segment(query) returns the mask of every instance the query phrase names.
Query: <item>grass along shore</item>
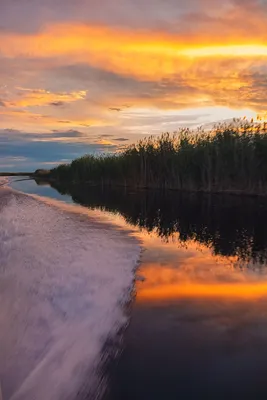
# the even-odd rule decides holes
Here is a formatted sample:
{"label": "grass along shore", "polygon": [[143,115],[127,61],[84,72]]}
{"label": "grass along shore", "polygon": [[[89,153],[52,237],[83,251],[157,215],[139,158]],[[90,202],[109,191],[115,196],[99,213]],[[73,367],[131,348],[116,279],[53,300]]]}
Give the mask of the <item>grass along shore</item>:
{"label": "grass along shore", "polygon": [[50,171],[50,178],[54,180],[72,183],[81,183],[88,182],[92,184],[117,185],[139,188],[173,189],[190,191],[225,192],[267,195],[267,125],[244,121],[234,121],[228,125],[220,125],[208,132],[202,130],[196,131],[184,129],[172,135],[167,133],[159,137],[150,137],[128,147],[116,154],[100,156],[87,155],[75,160],[71,163],[58,166]]}

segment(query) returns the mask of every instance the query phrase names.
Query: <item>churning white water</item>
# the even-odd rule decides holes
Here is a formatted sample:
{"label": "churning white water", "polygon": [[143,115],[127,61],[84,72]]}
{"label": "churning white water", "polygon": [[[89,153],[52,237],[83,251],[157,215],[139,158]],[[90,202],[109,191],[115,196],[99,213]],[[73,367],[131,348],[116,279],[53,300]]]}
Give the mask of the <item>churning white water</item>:
{"label": "churning white water", "polygon": [[81,388],[92,389],[97,380],[96,371],[105,341],[127,322],[123,306],[130,296],[134,274],[134,270],[139,258],[140,248],[136,240],[120,229],[98,222],[89,216],[73,212],[67,208],[48,204],[30,196],[0,187],[0,376],[3,400],[56,400],[75,399]]}

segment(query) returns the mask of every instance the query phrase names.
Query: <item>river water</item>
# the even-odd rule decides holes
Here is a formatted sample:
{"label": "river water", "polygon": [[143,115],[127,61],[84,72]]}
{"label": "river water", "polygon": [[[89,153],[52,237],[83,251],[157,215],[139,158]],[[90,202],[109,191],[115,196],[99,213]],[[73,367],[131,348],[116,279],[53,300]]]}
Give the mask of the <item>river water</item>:
{"label": "river water", "polygon": [[107,400],[208,399],[266,399],[267,393],[266,377],[267,363],[267,201],[263,199],[247,198],[235,196],[182,195],[177,193],[140,192],[79,187],[52,187],[44,182],[12,180],[11,186],[18,190],[81,205],[92,210],[100,210],[106,220],[131,230],[142,246],[141,264],[137,274],[136,295],[131,307],[130,327],[124,332],[120,355],[111,359],[103,373],[108,384],[103,398]]}

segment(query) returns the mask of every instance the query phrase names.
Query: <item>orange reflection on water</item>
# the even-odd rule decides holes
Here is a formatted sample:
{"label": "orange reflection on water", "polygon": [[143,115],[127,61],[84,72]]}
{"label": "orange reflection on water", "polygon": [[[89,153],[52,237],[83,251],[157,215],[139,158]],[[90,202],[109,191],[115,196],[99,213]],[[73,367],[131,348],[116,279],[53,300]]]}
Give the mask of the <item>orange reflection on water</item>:
{"label": "orange reflection on water", "polygon": [[145,282],[138,282],[137,287],[137,301],[139,302],[172,300],[186,298],[211,298],[234,299],[242,300],[251,299],[267,296],[267,276],[257,272],[257,265],[238,261],[237,257],[229,257],[215,256],[209,248],[202,246],[196,247],[196,244],[192,242],[187,244],[186,248],[182,247],[175,243],[162,244],[159,239],[153,238],[148,246],[148,252],[145,254],[141,270],[141,274],[145,277]]}
{"label": "orange reflection on water", "polygon": [[214,283],[202,284],[183,282],[179,284],[162,285],[155,287],[139,289],[138,294],[138,301],[145,301],[162,299],[169,300],[177,298],[185,298],[189,297],[192,298],[201,297],[205,298],[210,297],[249,299],[247,298],[258,298],[263,296],[267,296],[267,282],[261,283],[247,283],[219,284],[215,282]]}
{"label": "orange reflection on water", "polygon": [[178,233],[170,237],[168,242],[161,239],[156,232],[139,231],[139,229],[127,223],[121,215],[104,212],[94,211],[91,216],[95,215],[105,221],[110,222],[127,230],[129,234],[135,237],[142,243],[145,250],[142,254],[140,268],[137,274],[143,276],[145,280],[136,282],[137,302],[160,302],[186,298],[199,299],[224,299],[245,301],[267,297],[267,272],[263,266],[256,263],[240,261],[237,256],[228,257],[215,255],[211,249],[194,241],[180,242]]}

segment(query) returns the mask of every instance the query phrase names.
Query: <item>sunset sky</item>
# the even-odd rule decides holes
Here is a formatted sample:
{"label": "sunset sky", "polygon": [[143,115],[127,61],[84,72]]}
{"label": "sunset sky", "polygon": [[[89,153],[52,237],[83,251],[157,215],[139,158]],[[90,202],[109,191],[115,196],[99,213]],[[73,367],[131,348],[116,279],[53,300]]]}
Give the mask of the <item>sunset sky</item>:
{"label": "sunset sky", "polygon": [[181,126],[193,127],[239,116],[252,116],[266,112],[267,64],[267,0],[146,0],[0,0],[0,170],[31,170],[39,166],[49,168],[59,162],[64,162],[85,153],[115,151],[121,146],[145,135],[177,130]]}

